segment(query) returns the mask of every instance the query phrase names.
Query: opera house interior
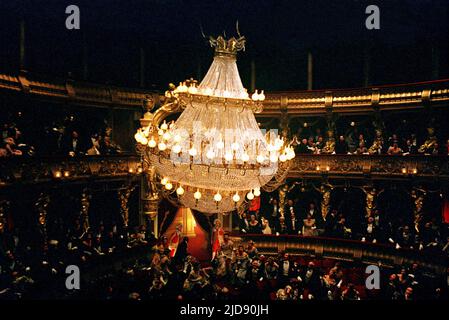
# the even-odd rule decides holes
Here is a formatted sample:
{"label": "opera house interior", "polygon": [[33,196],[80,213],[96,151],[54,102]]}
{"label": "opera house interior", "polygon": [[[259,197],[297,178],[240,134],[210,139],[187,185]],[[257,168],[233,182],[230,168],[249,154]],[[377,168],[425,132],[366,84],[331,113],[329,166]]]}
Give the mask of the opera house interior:
{"label": "opera house interior", "polygon": [[251,301],[449,300],[449,10],[445,1],[390,1],[373,6],[365,1],[232,1],[202,2],[153,1],[115,1],[106,6],[100,1],[51,2],[1,1],[0,11],[0,300],[44,300]]}

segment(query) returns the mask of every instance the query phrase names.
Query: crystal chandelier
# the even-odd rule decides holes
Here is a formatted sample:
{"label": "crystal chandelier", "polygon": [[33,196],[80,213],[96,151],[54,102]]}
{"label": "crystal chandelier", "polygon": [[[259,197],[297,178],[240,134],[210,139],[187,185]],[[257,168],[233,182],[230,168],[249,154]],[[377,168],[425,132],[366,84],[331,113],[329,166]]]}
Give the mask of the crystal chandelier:
{"label": "crystal chandelier", "polygon": [[242,84],[236,62],[237,52],[245,49],[245,38],[241,36],[237,39],[233,37],[227,40],[220,36],[209,40],[211,46],[215,48],[214,59],[206,75],[200,84],[193,80],[183,82],[166,95],[173,97],[183,110],[178,119],[170,124],[164,122],[158,126],[153,124],[140,128],[134,137],[143,149],[146,160],[156,169],[166,196],[175,196],[181,205],[206,213],[230,212],[240,206],[246,199],[251,200],[260,194],[260,188],[269,182],[275,175],[279,166],[295,158],[293,147],[273,131],[262,133],[253,114],[262,110],[262,102],[265,98],[264,92],[256,91],[250,96]]}

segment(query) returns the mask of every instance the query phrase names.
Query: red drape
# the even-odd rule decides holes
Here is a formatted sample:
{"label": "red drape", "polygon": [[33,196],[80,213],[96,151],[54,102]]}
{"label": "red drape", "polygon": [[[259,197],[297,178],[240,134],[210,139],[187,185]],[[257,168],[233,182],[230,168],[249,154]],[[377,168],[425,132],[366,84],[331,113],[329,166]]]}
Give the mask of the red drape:
{"label": "red drape", "polygon": [[251,200],[250,204],[249,211],[256,211],[260,209],[260,197],[256,197],[252,200]]}
{"label": "red drape", "polygon": [[445,199],[443,200],[442,211],[442,222],[445,223],[449,224],[449,199]]}

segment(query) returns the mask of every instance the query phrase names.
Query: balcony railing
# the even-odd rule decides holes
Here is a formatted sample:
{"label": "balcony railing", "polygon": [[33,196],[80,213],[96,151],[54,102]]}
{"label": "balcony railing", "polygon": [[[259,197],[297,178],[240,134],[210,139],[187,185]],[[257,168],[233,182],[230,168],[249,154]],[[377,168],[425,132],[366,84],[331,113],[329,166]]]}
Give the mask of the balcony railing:
{"label": "balcony railing", "polygon": [[[411,109],[422,108],[427,105],[438,106],[447,106],[449,102],[449,79],[444,79],[417,83],[400,84],[363,88],[307,91],[303,90],[266,93],[266,99],[263,104],[264,110],[259,116],[263,117],[280,116],[284,111],[291,115],[313,115],[324,114],[329,110],[340,113],[365,113],[370,112],[375,108],[382,110]],[[157,100],[164,98],[156,93],[146,90],[102,85],[68,79],[59,79],[55,78],[49,79],[45,77],[24,72],[17,76],[0,74],[0,89],[12,92],[23,92],[44,99],[60,99],[67,100],[80,105],[107,107],[111,106],[141,111],[144,98],[151,96]]]}
{"label": "balcony railing", "polygon": [[[443,182],[449,182],[449,156],[426,156],[416,155],[410,156],[366,155],[319,155],[297,154],[288,176],[293,179],[320,179],[324,178],[335,179],[364,179],[368,178],[374,180],[429,180]],[[140,157],[136,155],[116,155],[114,156],[92,156],[70,157],[59,156],[43,157],[21,157],[0,159],[0,187],[12,184],[16,182],[25,183],[38,183],[54,181],[71,181],[83,179],[118,178],[128,176],[135,176],[142,172]]]}
{"label": "balcony railing", "polygon": [[329,178],[362,179],[366,178],[377,179],[399,180],[418,179],[429,179],[441,181],[445,181],[449,180],[449,156],[441,156],[410,155],[402,156],[376,155],[321,155],[297,154],[290,172],[288,178],[321,178],[324,176]]}
{"label": "balcony railing", "polygon": [[319,237],[307,237],[291,235],[248,235],[237,234],[232,236],[232,238],[236,245],[241,242],[246,242],[253,239],[260,254],[271,255],[284,251],[292,255],[309,256],[320,258],[326,258],[350,261],[356,261],[368,264],[373,264],[380,265],[387,267],[393,267],[417,263],[424,269],[430,270],[437,273],[444,273],[447,267],[447,258],[442,254],[429,253],[424,251],[417,251],[409,249],[397,249],[393,246],[389,245],[368,243],[359,241]]}
{"label": "balcony railing", "polygon": [[47,157],[33,157],[29,158],[23,157],[8,158],[0,159],[0,188],[8,186],[15,183],[30,184],[59,181],[64,182],[71,182],[89,179],[122,179],[127,177],[134,178],[142,172],[140,157],[133,155],[115,155],[113,156],[92,156],[70,157],[55,156]]}

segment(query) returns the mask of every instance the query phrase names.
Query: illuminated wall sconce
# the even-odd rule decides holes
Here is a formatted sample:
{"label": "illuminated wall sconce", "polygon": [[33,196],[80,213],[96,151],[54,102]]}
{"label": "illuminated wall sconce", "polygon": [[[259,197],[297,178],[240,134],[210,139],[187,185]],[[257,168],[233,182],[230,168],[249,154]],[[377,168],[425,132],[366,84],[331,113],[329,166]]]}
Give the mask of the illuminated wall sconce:
{"label": "illuminated wall sconce", "polygon": [[320,166],[316,166],[316,171],[320,171]]}
{"label": "illuminated wall sconce", "polygon": [[54,173],[54,177],[59,179],[60,178],[62,177],[62,172],[58,170],[59,171],[55,171]]}
{"label": "illuminated wall sconce", "polygon": [[129,168],[128,171],[131,175],[134,171],[133,168]]}
{"label": "illuminated wall sconce", "polygon": [[407,169],[405,168],[406,167],[402,168],[402,173],[405,174],[407,173]]}
{"label": "illuminated wall sconce", "polygon": [[141,168],[140,166],[137,170],[137,171],[139,174],[143,172],[142,166]]}
{"label": "illuminated wall sconce", "polygon": [[68,171],[64,171],[64,177],[69,177],[70,176],[70,172]]}
{"label": "illuminated wall sconce", "polygon": [[418,170],[417,172],[417,168],[413,168],[412,171],[413,174],[417,174]]}
{"label": "illuminated wall sconce", "polygon": [[330,171],[330,166],[326,166],[326,171]]}

